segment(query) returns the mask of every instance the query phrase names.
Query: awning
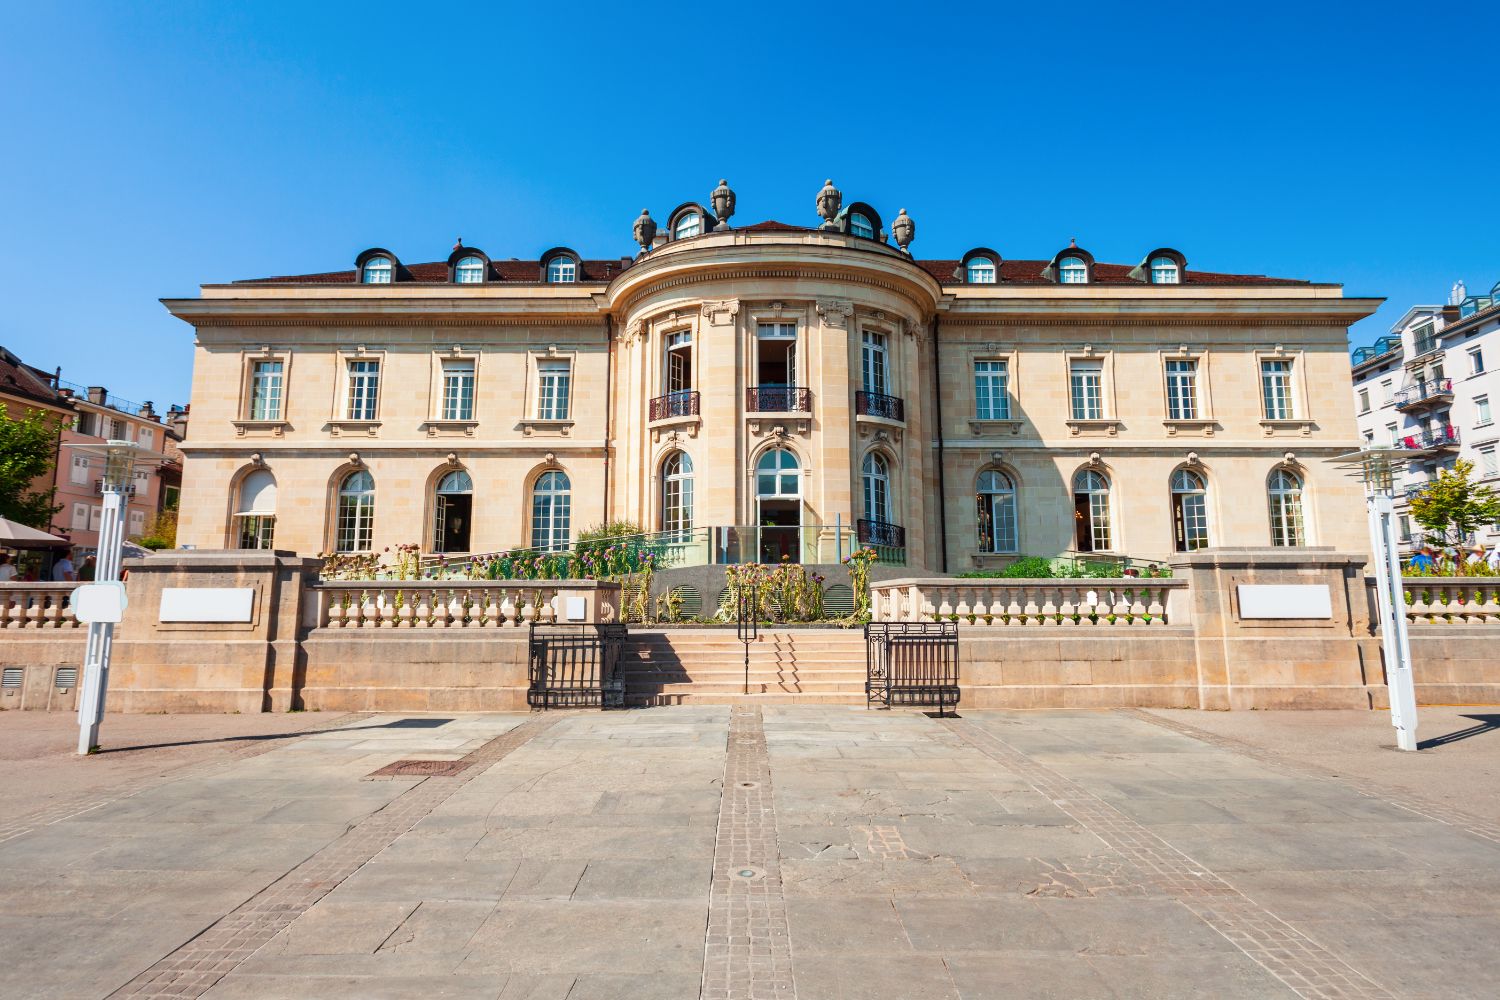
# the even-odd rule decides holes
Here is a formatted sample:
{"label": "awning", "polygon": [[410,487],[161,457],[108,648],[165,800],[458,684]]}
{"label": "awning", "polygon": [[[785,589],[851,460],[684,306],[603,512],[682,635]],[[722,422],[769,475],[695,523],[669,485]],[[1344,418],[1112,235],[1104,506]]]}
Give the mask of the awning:
{"label": "awning", "polygon": [[46,532],[23,525],[5,518],[0,518],[0,548],[25,549],[69,548],[71,543],[68,539],[59,537]]}
{"label": "awning", "polygon": [[270,516],[275,514],[277,489],[274,477],[269,470],[260,469],[252,472],[243,479],[239,491],[240,501],[236,512],[237,516]]}

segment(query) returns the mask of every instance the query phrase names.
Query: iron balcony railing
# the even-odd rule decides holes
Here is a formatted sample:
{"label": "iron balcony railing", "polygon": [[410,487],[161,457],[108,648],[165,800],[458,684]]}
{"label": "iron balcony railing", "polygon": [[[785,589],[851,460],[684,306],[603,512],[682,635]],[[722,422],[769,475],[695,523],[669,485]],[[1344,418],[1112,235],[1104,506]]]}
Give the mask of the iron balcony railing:
{"label": "iron balcony railing", "polygon": [[700,394],[697,390],[681,390],[651,399],[649,405],[649,419],[653,421],[679,417],[695,416],[699,414]]}
{"label": "iron balcony railing", "polygon": [[904,400],[900,397],[882,393],[861,390],[856,392],[856,414],[877,417],[897,421],[904,422]]}
{"label": "iron balcony railing", "polygon": [[748,412],[767,413],[811,412],[811,390],[803,387],[789,386],[759,386],[746,388],[746,408]]}
{"label": "iron balcony railing", "polygon": [[1406,484],[1403,491],[1405,498],[1409,500],[1424,491],[1431,484],[1428,481]]}
{"label": "iron balcony railing", "polygon": [[1409,435],[1404,438],[1404,445],[1407,449],[1416,450],[1430,450],[1457,446],[1459,442],[1458,429],[1450,424],[1436,429],[1424,431],[1418,434]]}
{"label": "iron balcony railing", "polygon": [[1435,401],[1450,400],[1453,395],[1453,384],[1451,379],[1444,378],[1424,381],[1402,389],[1395,395],[1395,403],[1398,410],[1413,408]]}
{"label": "iron balcony railing", "polygon": [[[120,486],[117,491],[127,496],[133,497],[137,495],[137,487],[134,482]],[[94,480],[94,493],[101,496],[105,491],[105,480],[101,478]]]}
{"label": "iron balcony railing", "polygon": [[904,528],[899,525],[883,521],[860,518],[857,522],[857,534],[860,542],[867,545],[900,548],[905,548]]}

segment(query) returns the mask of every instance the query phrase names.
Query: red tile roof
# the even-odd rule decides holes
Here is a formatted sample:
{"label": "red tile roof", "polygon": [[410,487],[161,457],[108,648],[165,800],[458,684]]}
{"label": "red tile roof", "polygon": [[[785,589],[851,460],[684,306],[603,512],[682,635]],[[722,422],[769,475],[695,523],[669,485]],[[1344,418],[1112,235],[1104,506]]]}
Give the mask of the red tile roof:
{"label": "red tile roof", "polygon": [[66,400],[39,371],[26,364],[5,348],[0,347],[0,396],[10,395],[65,408],[69,405]]}

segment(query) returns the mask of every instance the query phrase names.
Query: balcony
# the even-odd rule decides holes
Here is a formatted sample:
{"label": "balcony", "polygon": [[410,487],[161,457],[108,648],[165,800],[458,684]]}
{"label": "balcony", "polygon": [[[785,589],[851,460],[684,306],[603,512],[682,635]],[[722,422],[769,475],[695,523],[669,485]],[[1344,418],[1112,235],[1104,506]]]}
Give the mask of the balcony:
{"label": "balcony", "polygon": [[1402,346],[1400,337],[1388,336],[1377,339],[1373,345],[1359,348],[1354,351],[1352,358],[1353,365],[1357,367],[1369,361],[1394,353],[1399,353]]}
{"label": "balcony", "polygon": [[700,407],[700,392],[693,390],[681,390],[651,399],[649,403],[648,420],[655,421],[698,416]]}
{"label": "balcony", "polygon": [[905,548],[904,528],[899,525],[882,521],[861,518],[857,522],[857,536],[860,543],[873,546],[901,548]]}
{"label": "balcony", "polygon": [[[133,482],[117,488],[117,491],[128,497],[133,497],[137,495],[137,487]],[[105,491],[105,482],[103,478],[94,480],[94,493],[101,496]]]}
{"label": "balcony", "polygon": [[793,386],[761,386],[746,388],[746,410],[751,413],[811,413],[811,390],[806,388]]}
{"label": "balcony", "polygon": [[1427,481],[1411,483],[1405,485],[1403,491],[1404,498],[1408,501],[1426,489],[1431,483]]}
{"label": "balcony", "polygon": [[899,397],[886,394],[861,390],[855,393],[856,415],[880,418],[904,423],[904,400]]}
{"label": "balcony", "polygon": [[1401,390],[1394,397],[1395,406],[1399,411],[1409,412],[1433,405],[1451,403],[1454,397],[1452,380],[1446,378],[1419,382]]}
{"label": "balcony", "polygon": [[1449,424],[1436,429],[1406,436],[1403,440],[1403,447],[1410,450],[1437,452],[1459,448],[1459,436],[1457,428]]}
{"label": "balcony", "polygon": [[1413,358],[1417,358],[1436,351],[1440,349],[1441,345],[1441,339],[1437,336],[1428,336],[1415,339],[1414,344],[1414,351]]}

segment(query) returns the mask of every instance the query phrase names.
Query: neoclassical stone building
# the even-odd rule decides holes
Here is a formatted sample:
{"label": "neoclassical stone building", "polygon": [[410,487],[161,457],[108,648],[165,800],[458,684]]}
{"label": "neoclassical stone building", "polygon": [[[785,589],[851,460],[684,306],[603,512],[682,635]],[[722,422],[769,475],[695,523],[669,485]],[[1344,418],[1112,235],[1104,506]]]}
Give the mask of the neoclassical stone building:
{"label": "neoclassical stone building", "polygon": [[820,225],[731,225],[735,195],[722,182],[706,205],[684,203],[658,224],[644,211],[636,221],[637,256],[595,261],[558,246],[534,260],[496,259],[460,243],[444,262],[409,264],[380,247],[362,252],[349,270],[202,286],[200,298],[165,300],[169,310],[196,329],[195,370],[179,539],[200,548],[273,547],[311,553],[419,543],[425,552],[482,552],[529,546],[558,548],[598,521],[625,519],[676,535],[692,562],[782,558],[831,562],[858,537],[917,570],[957,572],[1004,564],[1018,555],[1100,550],[1148,560],[1203,546],[1320,545],[1361,552],[1367,545],[1359,486],[1328,461],[1359,446],[1347,380],[1347,328],[1378,305],[1331,284],[1194,270],[1179,250],[1144,246],[1139,263],[1106,264],[1071,243],[1046,259],[1017,260],[984,246],[945,260],[916,259],[909,251],[916,228],[904,209],[891,219],[825,185],[815,198]]}

